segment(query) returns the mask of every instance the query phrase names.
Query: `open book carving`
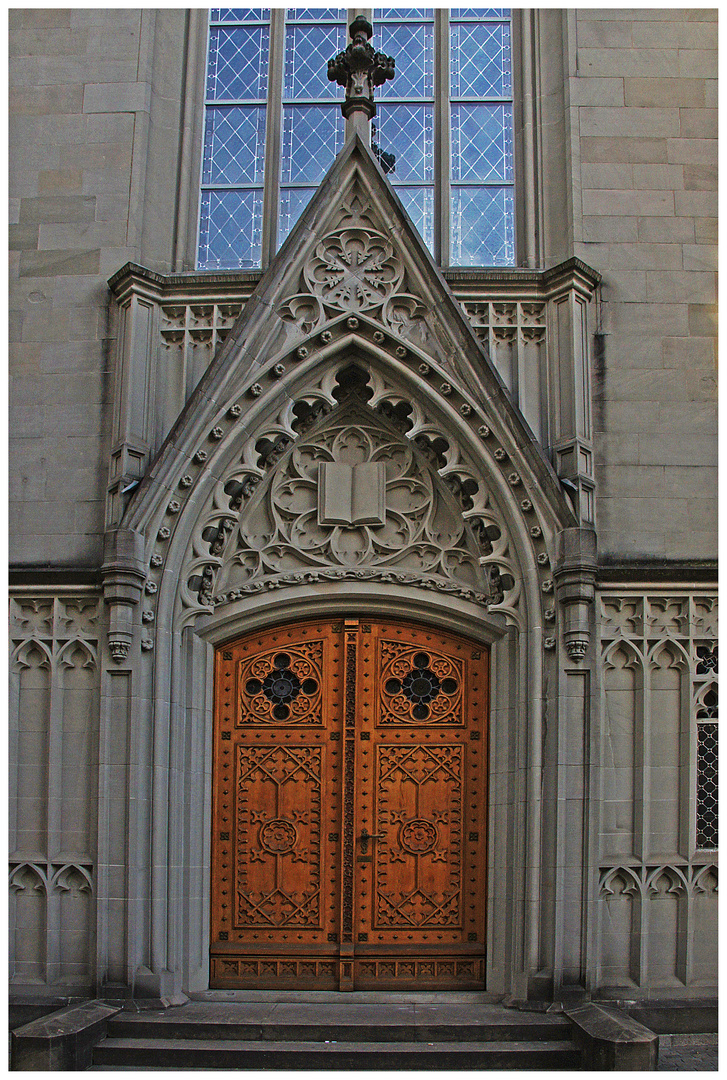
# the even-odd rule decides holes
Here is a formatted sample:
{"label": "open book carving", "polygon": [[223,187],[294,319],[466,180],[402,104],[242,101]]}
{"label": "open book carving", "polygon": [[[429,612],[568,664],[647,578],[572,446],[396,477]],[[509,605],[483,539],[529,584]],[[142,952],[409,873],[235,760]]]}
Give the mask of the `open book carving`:
{"label": "open book carving", "polygon": [[385,466],[384,462],[369,462],[353,465],[337,462],[319,463],[318,480],[318,524],[322,526],[342,525],[348,526],[385,524]]}

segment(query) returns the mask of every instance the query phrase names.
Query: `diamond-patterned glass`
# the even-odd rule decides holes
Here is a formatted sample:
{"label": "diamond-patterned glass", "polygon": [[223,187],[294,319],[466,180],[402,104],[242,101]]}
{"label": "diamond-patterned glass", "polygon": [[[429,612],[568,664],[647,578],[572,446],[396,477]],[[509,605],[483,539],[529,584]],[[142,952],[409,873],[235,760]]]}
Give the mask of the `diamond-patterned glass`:
{"label": "diamond-patterned glass", "polygon": [[697,776],[696,839],[697,847],[703,849],[716,849],[718,845],[718,723],[708,723],[697,725]]}
{"label": "diamond-patterned glass", "polygon": [[202,182],[206,184],[262,184],[264,167],[266,107],[246,107],[208,108],[205,120],[205,127]]}
{"label": "diamond-patterned glass", "polygon": [[283,111],[283,124],[281,182],[295,184],[319,183],[343,146],[345,130],[345,122],[338,105],[324,106],[286,106]]}
{"label": "diamond-patterned glass", "polygon": [[262,22],[269,21],[270,17],[270,9],[262,8],[246,8],[244,9],[211,9],[210,14],[210,22]]}
{"label": "diamond-patterned glass", "polygon": [[315,193],[315,187],[306,188],[281,188],[278,236],[278,246],[282,245],[284,241]]}
{"label": "diamond-patterned glass", "polygon": [[226,26],[222,27],[211,27],[207,79],[207,98],[217,100],[265,100],[267,95],[267,79],[269,36],[269,26]]}
{"label": "diamond-patterned glass", "polygon": [[397,187],[396,192],[409,216],[414,226],[422,237],[429,250],[433,252],[434,242],[434,187]]}
{"label": "diamond-patterned glass", "polygon": [[327,62],[346,47],[346,26],[342,25],[289,25],[286,30],[284,86],[284,96],[286,100],[319,99],[331,99],[340,96],[341,92],[335,82],[327,80]]}
{"label": "diamond-patterned glass", "polygon": [[451,191],[451,218],[450,239],[452,264],[460,266],[505,266],[514,264],[514,199],[512,187],[453,187]]}
{"label": "diamond-patterned glass", "polygon": [[494,18],[509,19],[511,14],[511,9],[462,9],[452,8],[450,11],[450,20],[467,19],[490,19]]}
{"label": "diamond-patterned glass", "polygon": [[388,179],[393,183],[411,181],[434,182],[433,106],[412,104],[390,105],[381,104],[377,111],[377,115],[372,123],[372,141],[385,153],[394,155],[394,161],[387,170]]}
{"label": "diamond-patterned glass", "polygon": [[395,58],[396,74],[394,79],[385,83],[379,90],[379,98],[416,99],[433,97],[433,44],[434,32],[433,23],[380,23],[374,25],[376,48],[384,53]]}
{"label": "diamond-patterned glass", "polygon": [[419,9],[390,8],[386,9],[374,9],[373,14],[374,21],[385,20],[406,20],[433,19],[433,9]]}
{"label": "diamond-patterned glass", "polygon": [[311,20],[315,21],[344,20],[347,18],[347,9],[313,8],[315,9],[287,9],[286,16],[288,21],[296,21]]}
{"label": "diamond-patterned glass", "polygon": [[204,269],[246,269],[260,266],[261,256],[262,218],[263,197],[261,189],[241,191],[206,191],[202,192],[200,219],[199,268]]}
{"label": "diamond-patterned glass", "polygon": [[454,104],[451,108],[452,178],[454,182],[509,182],[513,181],[512,108],[511,104],[469,105]]}
{"label": "diamond-patterned glass", "polygon": [[509,22],[497,23],[474,22],[470,23],[453,23],[450,28],[450,92],[452,98],[470,98],[480,100],[495,97],[510,97],[512,92],[511,59],[511,35]]}

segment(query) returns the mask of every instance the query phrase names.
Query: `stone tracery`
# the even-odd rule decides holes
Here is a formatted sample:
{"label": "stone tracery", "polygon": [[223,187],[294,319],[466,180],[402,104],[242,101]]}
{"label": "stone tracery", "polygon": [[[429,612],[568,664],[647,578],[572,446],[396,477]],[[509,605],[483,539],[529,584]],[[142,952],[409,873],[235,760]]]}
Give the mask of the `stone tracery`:
{"label": "stone tracery", "polygon": [[[215,486],[210,508],[193,531],[180,598],[185,620],[207,607],[225,604],[260,590],[346,579],[401,583],[450,593],[500,611],[520,625],[520,574],[502,516],[456,443],[423,411],[421,399],[408,398],[388,384],[375,368],[361,369],[341,363],[301,389],[295,399],[288,398],[272,419],[247,440]],[[339,547],[345,528],[321,544],[326,550],[326,559],[311,557],[317,546],[313,541],[303,566],[299,564],[299,536],[289,532],[290,507],[274,507],[273,518],[282,522],[283,534],[273,541],[271,519],[262,529],[276,567],[263,564],[260,542],[252,542],[239,562],[241,572],[227,589],[218,578],[220,566],[229,562],[232,544],[240,541],[233,514],[243,518],[272,494],[290,497],[285,481],[298,487],[297,498],[312,499],[313,475],[298,475],[266,483],[281,461],[297,463],[296,448],[335,421],[331,410],[338,410],[347,389],[358,398],[356,426],[384,433],[384,443],[397,444],[408,460],[418,461],[419,483],[438,491],[438,503],[451,506],[450,529],[458,522],[459,535],[468,537],[461,551],[444,554],[440,543],[440,573],[429,572],[425,565],[436,561],[436,544],[419,549],[428,556],[415,567],[400,566],[397,552],[390,552],[388,563],[377,557],[366,560]],[[306,516],[314,534],[319,532],[310,504]],[[286,566],[280,542],[296,562]],[[533,512],[531,502],[521,499],[524,514]],[[260,572],[251,575],[249,559],[257,565]],[[373,557],[374,542],[367,548]]]}

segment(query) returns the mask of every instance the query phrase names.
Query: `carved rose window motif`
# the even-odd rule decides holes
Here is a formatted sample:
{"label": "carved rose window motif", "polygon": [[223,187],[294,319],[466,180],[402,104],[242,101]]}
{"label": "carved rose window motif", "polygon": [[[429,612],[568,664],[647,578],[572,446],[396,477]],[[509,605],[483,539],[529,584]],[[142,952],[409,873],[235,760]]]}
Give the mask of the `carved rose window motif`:
{"label": "carved rose window motif", "polygon": [[457,722],[456,710],[462,694],[462,673],[449,658],[418,651],[412,654],[411,649],[402,649],[392,643],[383,642],[384,659],[383,674],[382,723],[408,721],[431,722]]}
{"label": "carved rose window motif", "polygon": [[389,240],[381,234],[361,228],[348,228],[328,235],[317,247],[305,270],[306,281],[311,290],[326,305],[344,311],[363,311],[380,306],[399,290],[404,277],[404,268]]}
{"label": "carved rose window motif", "polygon": [[402,848],[413,854],[426,854],[434,849],[438,840],[438,831],[436,825],[425,819],[411,819],[402,826],[399,833],[399,838]]}
{"label": "carved rose window motif", "polygon": [[388,694],[394,695],[402,693],[415,705],[411,712],[415,719],[428,719],[430,714],[429,705],[441,692],[451,696],[457,691],[457,682],[452,678],[447,678],[441,681],[429,667],[430,657],[425,653],[418,653],[414,658],[412,669],[408,672],[402,681],[394,678],[387,681],[385,689]]}
{"label": "carved rose window motif", "polygon": [[321,642],[314,642],[287,652],[277,652],[256,658],[251,662],[243,662],[240,669],[240,693],[241,720],[242,724],[279,722],[317,724],[321,723]]}
{"label": "carved rose window motif", "polygon": [[259,832],[259,841],[263,849],[273,854],[286,854],[295,848],[298,840],[298,833],[294,824],[285,819],[274,819],[262,825]]}

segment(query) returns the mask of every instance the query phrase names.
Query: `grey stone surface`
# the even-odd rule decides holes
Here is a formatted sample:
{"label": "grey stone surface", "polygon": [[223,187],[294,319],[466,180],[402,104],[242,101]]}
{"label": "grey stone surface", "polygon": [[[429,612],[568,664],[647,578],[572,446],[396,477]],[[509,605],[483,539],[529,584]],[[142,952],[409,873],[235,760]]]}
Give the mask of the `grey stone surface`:
{"label": "grey stone surface", "polygon": [[14,1071],[84,1071],[91,1063],[93,1047],[104,1036],[108,1020],[118,1012],[117,1008],[97,1000],[69,1006],[15,1029],[11,1037],[11,1064]]}
{"label": "grey stone surface", "polygon": [[597,1071],[654,1071],[658,1057],[658,1036],[625,1014],[593,1003],[566,1010],[568,1016],[576,1026],[575,1041],[583,1050],[585,1067]]}
{"label": "grey stone surface", "polygon": [[691,1034],[664,1034],[660,1036],[659,1058],[658,1071],[717,1071],[719,1067],[718,1034],[710,1032],[702,1032]]}

